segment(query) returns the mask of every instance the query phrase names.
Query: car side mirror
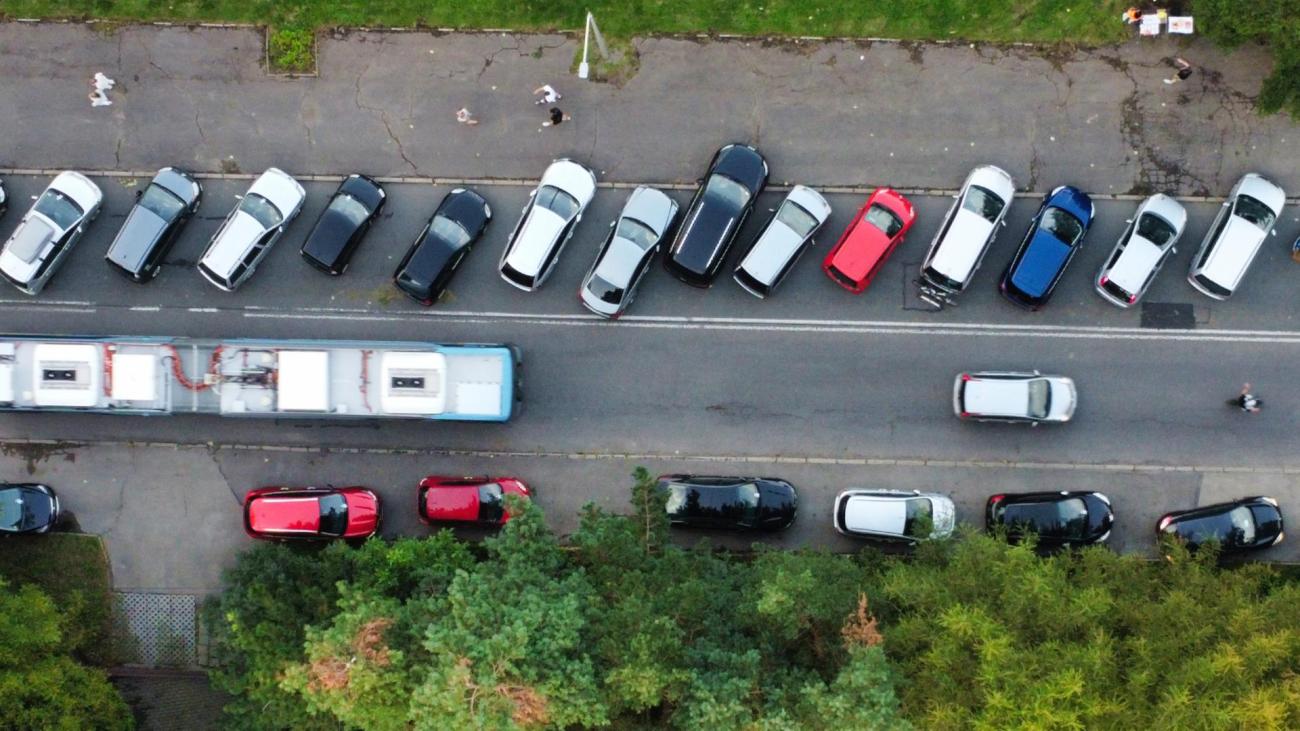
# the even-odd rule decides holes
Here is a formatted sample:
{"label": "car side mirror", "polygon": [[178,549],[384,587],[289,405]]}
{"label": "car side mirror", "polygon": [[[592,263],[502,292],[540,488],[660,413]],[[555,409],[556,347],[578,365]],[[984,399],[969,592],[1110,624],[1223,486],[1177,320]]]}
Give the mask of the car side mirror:
{"label": "car side mirror", "polygon": [[1133,219],[1126,219],[1124,223],[1129,224],[1133,223]]}
{"label": "car side mirror", "polygon": [[537,191],[535,189],[529,192],[529,198],[531,198],[535,197]]}
{"label": "car side mirror", "polygon": [[1274,229],[1270,231],[1270,235],[1275,236],[1276,236],[1276,230]]}
{"label": "car side mirror", "polygon": [[609,225],[609,228],[614,228],[617,222],[618,221],[611,221]]}
{"label": "car side mirror", "polygon": [[241,194],[236,194],[235,196],[236,200],[242,200],[244,196]]}
{"label": "car side mirror", "polygon": [[38,199],[38,196],[34,195],[32,195],[31,194],[30,199],[34,201]]}
{"label": "car side mirror", "polygon": [[142,197],[143,191],[144,190],[137,190],[134,195],[136,199],[138,199]]}
{"label": "car side mirror", "polygon": [[1177,254],[1177,248],[1175,247],[1171,247],[1171,253],[1173,254]]}

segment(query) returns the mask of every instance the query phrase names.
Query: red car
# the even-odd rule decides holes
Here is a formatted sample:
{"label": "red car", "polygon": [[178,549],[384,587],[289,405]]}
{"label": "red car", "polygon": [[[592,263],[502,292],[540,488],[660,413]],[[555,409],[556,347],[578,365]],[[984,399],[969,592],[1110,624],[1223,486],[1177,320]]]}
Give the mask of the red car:
{"label": "red car", "polygon": [[381,517],[379,496],[365,487],[265,487],[249,491],[244,498],[244,524],[246,532],[253,538],[276,540],[301,540],[362,539],[373,535],[378,529]]}
{"label": "red car", "polygon": [[864,291],[889,256],[903,239],[915,221],[914,207],[904,196],[889,188],[877,188],[869,197],[823,262],[822,269],[832,281],[858,295]]}
{"label": "red car", "polygon": [[447,523],[470,524],[485,526],[502,526],[510,519],[505,509],[505,496],[511,494],[529,498],[532,490],[522,481],[511,477],[466,477],[428,476],[419,483],[417,494],[417,507],[420,520],[426,523]]}

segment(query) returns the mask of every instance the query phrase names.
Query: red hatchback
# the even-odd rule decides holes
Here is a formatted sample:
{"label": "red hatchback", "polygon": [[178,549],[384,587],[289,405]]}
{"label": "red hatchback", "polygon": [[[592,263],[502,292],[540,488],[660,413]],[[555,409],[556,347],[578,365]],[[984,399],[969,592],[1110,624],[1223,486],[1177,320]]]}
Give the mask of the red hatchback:
{"label": "red hatchback", "polygon": [[365,487],[265,487],[249,491],[244,498],[244,524],[246,532],[253,538],[276,540],[302,540],[361,539],[373,535],[378,529],[381,517],[379,496]]}
{"label": "red hatchback", "polygon": [[428,476],[419,483],[417,494],[417,507],[420,520],[426,523],[447,523],[492,526],[503,525],[510,519],[505,507],[505,496],[512,494],[527,498],[531,497],[531,489],[520,479],[508,477],[466,477]]}
{"label": "red hatchback", "polygon": [[857,294],[863,292],[914,223],[915,215],[912,203],[891,188],[877,188],[869,197],[823,262],[822,267],[828,277],[841,286]]}

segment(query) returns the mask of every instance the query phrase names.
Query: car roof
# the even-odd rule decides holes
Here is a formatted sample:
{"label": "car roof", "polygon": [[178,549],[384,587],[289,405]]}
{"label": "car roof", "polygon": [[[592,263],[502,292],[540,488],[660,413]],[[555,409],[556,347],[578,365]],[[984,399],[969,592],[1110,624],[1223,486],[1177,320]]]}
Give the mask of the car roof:
{"label": "car roof", "polygon": [[930,262],[930,267],[952,280],[963,283],[968,280],[993,232],[994,224],[978,214],[961,207],[957,201],[959,207],[949,228]]}
{"label": "car roof", "polygon": [[844,507],[844,528],[853,532],[878,533],[893,535],[901,535],[906,524],[906,501],[919,497],[911,494],[893,496],[854,494],[848,497]]}
{"label": "car roof", "polygon": [[1028,382],[1040,377],[1028,376],[1021,378],[989,378],[974,374],[965,386],[963,400],[964,410],[973,414],[982,414],[1016,416],[1027,416],[1029,407],[1029,395]]}
{"label": "car roof", "polygon": [[286,173],[276,168],[269,168],[251,184],[248,190],[248,194],[256,194],[268,200],[279,212],[286,221],[298,210],[305,197],[305,191],[297,181]]}
{"label": "car roof", "polygon": [[613,285],[624,288],[629,284],[638,264],[642,259],[645,253],[638,245],[624,238],[615,236],[600,261],[595,271],[596,275]]}
{"label": "car roof", "polygon": [[243,259],[255,241],[266,230],[255,218],[241,210],[236,210],[220,233],[220,237],[208,251],[201,260],[210,270],[226,278]]}
{"label": "car roof", "polygon": [[677,209],[677,203],[660,190],[646,186],[639,186],[629,196],[620,214],[620,218],[631,218],[645,225],[661,237],[666,233],[666,229]]}
{"label": "car roof", "polygon": [[521,228],[505,261],[511,268],[525,275],[534,277],[538,275],[547,256],[558,243],[558,238],[567,221],[547,208],[534,204],[530,208],[527,219]]}
{"label": "car roof", "polygon": [[192,204],[199,194],[199,190],[196,181],[185,172],[177,168],[171,167],[166,167],[158,170],[150,184],[156,184],[170,192],[187,204]]}
{"label": "car roof", "polygon": [[1041,296],[1047,289],[1069,259],[1071,247],[1062,242],[1051,232],[1040,229],[1036,229],[1018,265],[1013,273],[1011,280],[1020,290],[1032,296]]}
{"label": "car roof", "polygon": [[1213,249],[1209,258],[1201,269],[1201,273],[1214,282],[1232,291],[1236,288],[1263,242],[1267,234],[1254,224],[1230,213],[1228,222],[1216,241],[1212,243]]}
{"label": "car roof", "polygon": [[1138,234],[1135,230],[1123,252],[1107,272],[1107,277],[1128,293],[1137,293],[1145,282],[1149,273],[1160,262],[1164,250]]}
{"label": "car roof", "polygon": [[319,495],[290,495],[282,496],[274,494],[255,498],[249,508],[248,516],[250,529],[255,532],[296,533],[317,533],[320,528],[320,514]]}
{"label": "car roof", "polygon": [[1280,187],[1260,175],[1253,173],[1248,173],[1240,179],[1236,185],[1237,194],[1243,194],[1251,196],[1268,206],[1277,215],[1285,204],[1285,193]]}
{"label": "car roof", "polygon": [[594,195],[596,184],[595,174],[585,167],[573,161],[561,158],[554,161],[545,171],[539,183],[538,188],[548,185],[554,186],[566,192],[578,201],[580,208],[585,208]]}
{"label": "car roof", "polygon": [[441,485],[430,487],[425,490],[425,511],[427,516],[432,519],[466,520],[468,521],[477,520],[479,513],[479,488],[481,483],[465,485]]}
{"label": "car roof", "polygon": [[[772,284],[791,257],[796,254],[805,239],[778,219],[775,212],[769,224],[765,228],[760,237],[739,265],[757,281],[766,285]],[[820,226],[830,214],[830,206],[820,194],[810,188],[800,185],[794,187],[777,208],[777,213],[787,201],[795,204],[815,218]]]}

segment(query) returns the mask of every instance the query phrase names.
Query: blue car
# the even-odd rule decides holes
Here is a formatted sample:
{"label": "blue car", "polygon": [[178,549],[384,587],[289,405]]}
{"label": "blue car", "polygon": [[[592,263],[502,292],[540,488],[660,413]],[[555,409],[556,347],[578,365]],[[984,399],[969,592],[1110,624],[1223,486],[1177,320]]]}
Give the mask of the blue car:
{"label": "blue car", "polygon": [[1056,188],[1045,198],[1016,254],[1004,272],[1000,285],[1002,295],[1012,302],[1029,310],[1037,310],[1047,302],[1069,262],[1078,251],[1095,215],[1095,207],[1087,194],[1071,186],[1062,186]]}

